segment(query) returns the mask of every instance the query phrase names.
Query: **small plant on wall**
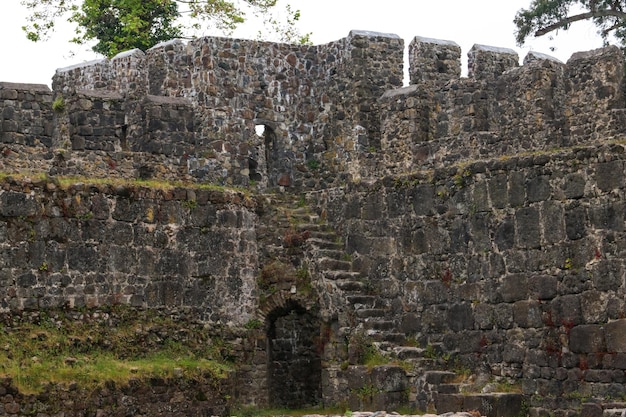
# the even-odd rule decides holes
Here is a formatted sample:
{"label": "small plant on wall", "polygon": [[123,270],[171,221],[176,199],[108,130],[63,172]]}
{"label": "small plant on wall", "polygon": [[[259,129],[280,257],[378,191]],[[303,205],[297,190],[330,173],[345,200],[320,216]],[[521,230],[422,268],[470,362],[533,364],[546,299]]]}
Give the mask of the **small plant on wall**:
{"label": "small plant on wall", "polygon": [[66,104],[63,96],[59,96],[53,101],[52,106],[52,110],[56,113],[63,113],[66,109]]}
{"label": "small plant on wall", "polygon": [[309,159],[307,162],[307,166],[309,169],[310,170],[317,170],[319,169],[321,165],[319,161],[315,159]]}

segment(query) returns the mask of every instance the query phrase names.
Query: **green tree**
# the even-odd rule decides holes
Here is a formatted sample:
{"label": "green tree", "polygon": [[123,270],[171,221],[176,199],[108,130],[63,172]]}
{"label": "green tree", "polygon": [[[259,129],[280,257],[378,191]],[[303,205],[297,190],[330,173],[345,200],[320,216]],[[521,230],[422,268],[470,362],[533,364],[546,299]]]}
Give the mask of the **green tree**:
{"label": "green tree", "polygon": [[97,40],[93,48],[95,52],[108,56],[112,56],[122,51],[137,48],[145,50],[160,42],[182,36],[182,32],[180,26],[174,23],[179,16],[177,3],[167,0],[85,0],[79,12],[73,14],[72,19],[82,29],[82,35],[76,38],[77,42]]}
{"label": "green tree", "polygon": [[96,52],[110,57],[122,51],[135,48],[145,50],[164,40],[183,37],[190,38],[188,34],[205,27],[213,28],[228,35],[250,15],[262,18],[275,34],[276,40],[293,42],[308,43],[309,35],[301,36],[295,26],[301,12],[292,10],[288,4],[286,8],[288,15],[285,20],[278,19],[273,13],[278,0],[21,0],[22,5],[28,8],[30,14],[23,29],[26,33],[27,38],[35,42],[47,39],[55,29],[55,22],[68,21],[76,25],[76,35],[71,41],[78,44],[95,43],[92,49]]}
{"label": "green tree", "polygon": [[533,0],[528,8],[519,10],[516,15],[514,21],[517,28],[516,35],[517,44],[522,45],[531,36],[539,37],[560,29],[566,30],[575,22],[586,20],[592,21],[598,28],[598,32],[606,42],[611,33],[622,45],[626,45],[626,0]]}

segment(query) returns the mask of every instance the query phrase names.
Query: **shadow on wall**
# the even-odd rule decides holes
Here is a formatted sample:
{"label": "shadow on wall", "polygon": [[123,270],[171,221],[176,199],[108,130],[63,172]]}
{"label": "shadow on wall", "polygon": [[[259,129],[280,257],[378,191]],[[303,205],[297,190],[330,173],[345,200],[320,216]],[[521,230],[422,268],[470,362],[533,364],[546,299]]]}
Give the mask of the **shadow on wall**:
{"label": "shadow on wall", "polygon": [[276,407],[299,408],[314,406],[321,403],[321,357],[315,342],[319,338],[320,326],[319,319],[295,302],[290,302],[286,305],[275,309],[267,316],[267,338],[269,357],[268,368],[270,400],[270,406]]}

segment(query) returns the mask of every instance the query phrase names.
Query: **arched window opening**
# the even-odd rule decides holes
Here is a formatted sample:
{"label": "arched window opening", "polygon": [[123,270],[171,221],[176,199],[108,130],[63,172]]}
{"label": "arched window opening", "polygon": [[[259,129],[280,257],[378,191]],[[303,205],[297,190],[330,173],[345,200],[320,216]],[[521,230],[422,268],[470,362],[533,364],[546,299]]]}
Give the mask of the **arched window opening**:
{"label": "arched window opening", "polygon": [[129,151],[128,142],[127,144],[128,125],[124,124],[125,125],[118,126],[116,130],[116,136],[118,137],[121,150],[124,151]]}
{"label": "arched window opening", "polygon": [[265,158],[267,170],[268,185],[275,185],[276,179],[276,175],[275,171],[276,165],[279,160],[277,138],[275,131],[269,125],[257,125],[256,127],[257,135],[260,130],[259,126],[262,127],[262,135],[265,151]]}

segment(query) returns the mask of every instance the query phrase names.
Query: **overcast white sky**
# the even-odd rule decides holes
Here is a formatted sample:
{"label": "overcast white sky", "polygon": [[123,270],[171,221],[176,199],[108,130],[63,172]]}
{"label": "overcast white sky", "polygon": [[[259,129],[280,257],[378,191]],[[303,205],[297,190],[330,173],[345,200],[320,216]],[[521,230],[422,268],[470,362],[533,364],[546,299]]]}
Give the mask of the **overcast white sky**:
{"label": "overcast white sky", "polygon": [[[522,49],[516,47],[514,39],[514,26],[512,21],[517,10],[528,6],[530,0],[321,0],[280,0],[289,2],[294,9],[301,9],[302,15],[299,25],[303,33],[313,32],[312,40],[316,45],[345,37],[353,29],[395,33],[404,39],[407,46],[416,35],[455,41],[462,47],[464,57],[474,43],[516,49],[522,59],[530,49],[545,53],[566,61],[573,52],[597,48],[603,45],[593,26],[584,22],[575,24],[569,31],[562,31],[552,39],[532,40]],[[0,61],[0,81],[38,83],[49,84],[56,69],[101,57],[66,41],[72,36],[72,26],[62,25],[52,40],[37,44],[27,41],[21,28],[25,21],[26,11],[18,0],[2,0],[2,12],[0,16],[0,31],[2,42],[2,57]],[[244,28],[237,34],[241,37],[255,37],[257,29]],[[74,50],[74,57],[69,53]]]}

